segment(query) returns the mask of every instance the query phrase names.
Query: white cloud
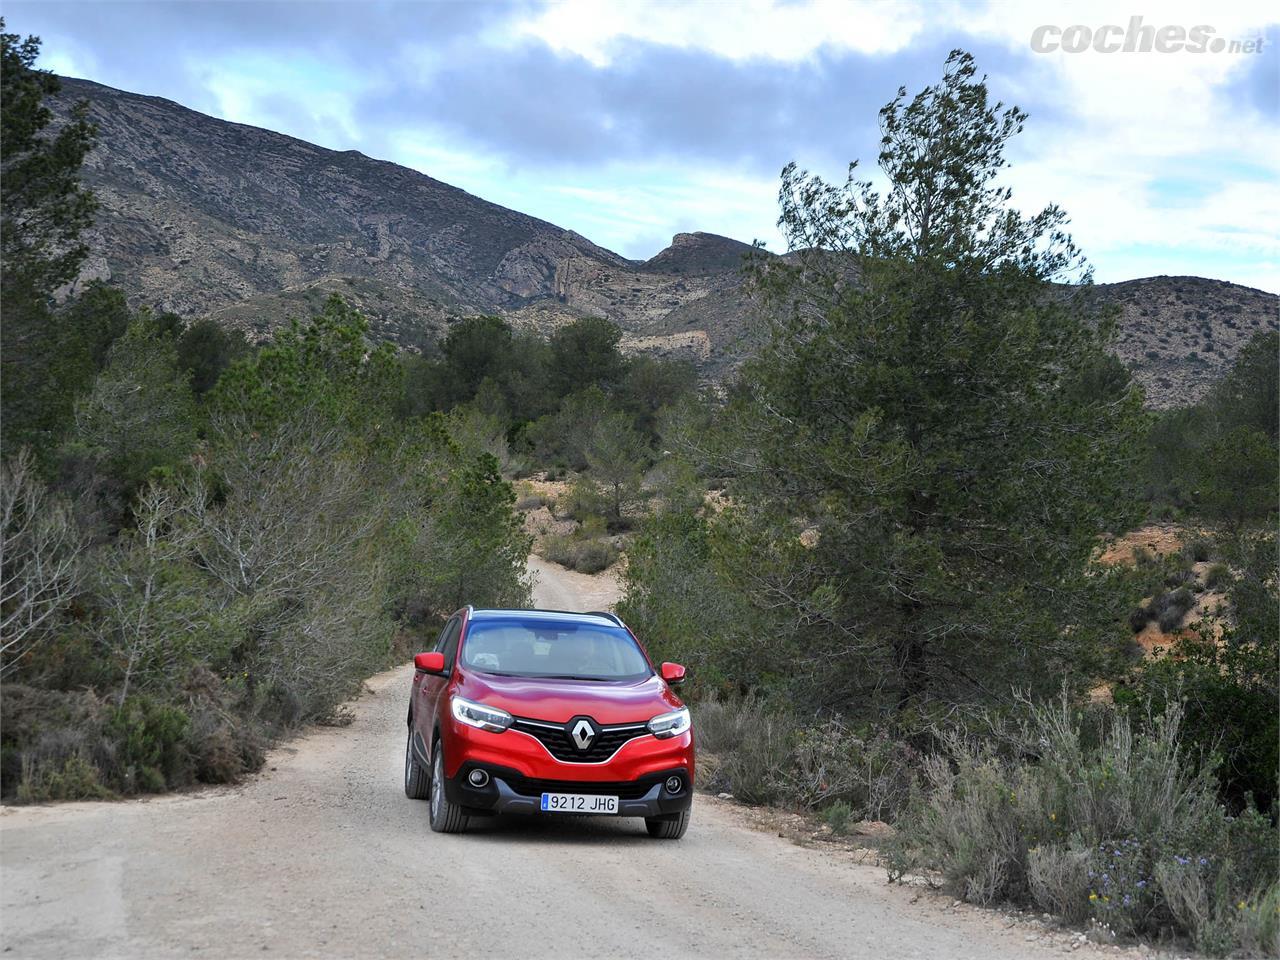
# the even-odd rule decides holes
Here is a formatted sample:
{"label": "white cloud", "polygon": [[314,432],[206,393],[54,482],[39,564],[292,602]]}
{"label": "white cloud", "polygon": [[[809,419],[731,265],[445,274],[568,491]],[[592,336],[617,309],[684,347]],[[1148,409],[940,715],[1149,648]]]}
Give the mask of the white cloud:
{"label": "white cloud", "polygon": [[847,0],[813,0],[783,4],[770,0],[742,0],[736,3],[668,0],[561,0],[512,26],[513,36],[535,37],[557,51],[581,56],[602,67],[624,51],[627,41],[639,41],[700,50],[732,60],[764,59],[799,61],[823,48],[868,53],[890,53],[908,46],[925,26],[931,8],[916,2],[888,3]]}

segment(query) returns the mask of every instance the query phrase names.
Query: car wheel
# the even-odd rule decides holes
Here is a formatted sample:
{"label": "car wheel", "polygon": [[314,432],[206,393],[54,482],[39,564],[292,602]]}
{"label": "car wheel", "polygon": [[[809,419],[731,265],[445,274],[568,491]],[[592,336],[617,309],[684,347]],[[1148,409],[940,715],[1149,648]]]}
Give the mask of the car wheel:
{"label": "car wheel", "polygon": [[440,833],[459,833],[466,829],[468,818],[457,805],[449,801],[445,793],[443,769],[443,747],[437,742],[433,757],[430,794],[430,824],[432,831]]}
{"label": "car wheel", "polygon": [[404,778],[404,787],[406,796],[412,799],[428,799],[430,787],[430,779],[428,771],[418,762],[413,750],[413,730],[410,729],[406,743]]}
{"label": "car wheel", "polygon": [[682,838],[688,827],[691,814],[690,810],[684,810],[675,819],[645,818],[645,824],[649,835],[654,838],[674,840]]}

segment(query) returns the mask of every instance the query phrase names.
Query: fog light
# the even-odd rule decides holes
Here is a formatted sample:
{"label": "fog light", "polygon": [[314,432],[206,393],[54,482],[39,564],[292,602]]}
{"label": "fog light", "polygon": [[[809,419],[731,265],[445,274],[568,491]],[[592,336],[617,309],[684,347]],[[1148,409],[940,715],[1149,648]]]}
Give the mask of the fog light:
{"label": "fog light", "polygon": [[474,769],[468,774],[468,779],[471,785],[478,788],[482,788],[488,784],[490,778],[488,772],[482,769]]}
{"label": "fog light", "polygon": [[675,794],[682,792],[683,787],[683,780],[678,776],[670,776],[665,783],[665,788],[668,793]]}

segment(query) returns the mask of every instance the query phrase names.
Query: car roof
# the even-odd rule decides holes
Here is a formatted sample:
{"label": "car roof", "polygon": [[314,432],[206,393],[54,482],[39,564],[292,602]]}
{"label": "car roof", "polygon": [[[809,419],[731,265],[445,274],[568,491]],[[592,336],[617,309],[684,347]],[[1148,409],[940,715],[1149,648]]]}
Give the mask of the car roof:
{"label": "car roof", "polygon": [[518,618],[528,620],[541,620],[549,622],[563,622],[568,621],[593,624],[601,626],[622,626],[622,621],[615,614],[602,612],[582,612],[536,609],[509,609],[488,608],[484,609],[473,609],[470,614],[470,620],[493,620]]}

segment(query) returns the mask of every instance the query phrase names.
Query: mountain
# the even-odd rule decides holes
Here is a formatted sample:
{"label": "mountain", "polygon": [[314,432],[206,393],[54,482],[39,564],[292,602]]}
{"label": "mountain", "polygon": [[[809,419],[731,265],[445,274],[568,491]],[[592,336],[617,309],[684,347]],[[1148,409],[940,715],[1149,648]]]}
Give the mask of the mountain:
{"label": "mountain", "polygon": [[[102,202],[97,222],[87,237],[92,253],[81,279],[111,279],[136,302],[188,316],[212,316],[260,337],[338,291],[368,315],[375,333],[412,346],[434,341],[453,318],[481,312],[504,314],[514,325],[546,332],[581,315],[607,316],[624,330],[624,348],[692,359],[713,377],[729,367],[749,349],[751,301],[742,284],[740,267],[751,246],[732,239],[702,232],[676,234],[671,245],[647,261],[630,261],[569,230],[486,201],[413,170],[352,151],[337,152],[266,130],[219,120],[160,98],[128,93],[85,80],[64,79],[57,110],[86,99],[100,136],[83,174]],[[1194,400],[1215,380],[1254,330],[1277,324],[1277,297],[1247,287],[1193,277],[1156,277],[1097,287],[1099,297],[1120,307],[1121,330],[1116,349],[1147,388],[1152,406],[1168,406]]]}
{"label": "mountain", "polygon": [[1197,399],[1226,372],[1241,349],[1257,331],[1280,328],[1280,298],[1269,293],[1224,281],[1188,276],[1163,276],[1099,285],[1094,289],[1101,300],[1118,308],[1118,332],[1113,351],[1126,363],[1146,389],[1149,405],[1159,408],[1180,405]]}

